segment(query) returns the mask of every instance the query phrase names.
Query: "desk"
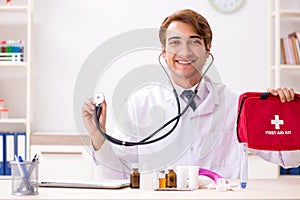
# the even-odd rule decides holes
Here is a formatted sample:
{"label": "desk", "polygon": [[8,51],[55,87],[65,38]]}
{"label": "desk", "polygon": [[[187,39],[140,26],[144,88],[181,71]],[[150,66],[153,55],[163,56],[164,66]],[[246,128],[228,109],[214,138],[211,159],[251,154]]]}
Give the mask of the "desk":
{"label": "desk", "polygon": [[39,195],[33,196],[15,196],[10,194],[11,190],[11,180],[0,180],[0,199],[282,199],[300,199],[300,177],[292,177],[281,177],[277,179],[257,179],[249,180],[247,189],[240,191],[217,192],[216,190],[204,189],[193,191],[159,191],[145,190],[125,188],[116,190],[92,189],[82,189],[60,188],[39,188]]}

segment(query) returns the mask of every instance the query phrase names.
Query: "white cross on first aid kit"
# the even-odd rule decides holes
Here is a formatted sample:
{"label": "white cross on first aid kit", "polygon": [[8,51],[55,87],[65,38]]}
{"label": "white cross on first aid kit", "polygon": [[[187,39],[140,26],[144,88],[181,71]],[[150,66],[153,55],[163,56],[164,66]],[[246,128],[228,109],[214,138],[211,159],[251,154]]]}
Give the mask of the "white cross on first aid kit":
{"label": "white cross on first aid kit", "polygon": [[280,125],[283,125],[284,123],[284,121],[283,120],[279,120],[279,115],[275,115],[274,117],[276,118],[273,120],[271,120],[271,124],[275,125],[275,129],[280,129]]}

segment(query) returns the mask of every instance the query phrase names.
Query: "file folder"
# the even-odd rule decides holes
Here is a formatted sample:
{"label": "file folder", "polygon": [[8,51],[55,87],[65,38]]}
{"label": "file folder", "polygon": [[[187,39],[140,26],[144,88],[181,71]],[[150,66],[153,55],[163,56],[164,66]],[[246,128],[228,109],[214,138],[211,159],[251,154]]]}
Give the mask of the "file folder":
{"label": "file folder", "polygon": [[17,132],[15,136],[16,136],[16,152],[17,156],[21,156],[25,161],[27,159],[26,150],[26,133],[24,132]]}
{"label": "file folder", "polygon": [[10,161],[14,160],[14,155],[16,154],[15,147],[15,134],[13,133],[5,133],[5,141],[6,153],[4,158],[5,162],[5,175],[11,175],[11,168],[9,164]]}
{"label": "file folder", "polygon": [[5,170],[4,172],[5,166],[4,162],[5,164],[4,156],[5,152],[4,139],[4,133],[2,132],[0,132],[0,151],[1,149],[0,158],[0,175],[5,175]]}

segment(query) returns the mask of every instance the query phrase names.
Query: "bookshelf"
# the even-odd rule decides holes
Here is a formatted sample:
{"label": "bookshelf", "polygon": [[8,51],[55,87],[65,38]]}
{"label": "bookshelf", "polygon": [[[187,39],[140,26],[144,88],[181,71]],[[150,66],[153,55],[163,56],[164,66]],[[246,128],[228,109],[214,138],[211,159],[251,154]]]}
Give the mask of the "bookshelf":
{"label": "bookshelf", "polygon": [[[299,1],[295,0],[268,0],[268,87],[273,88],[284,87],[283,80],[287,81],[283,77],[283,72],[295,73],[299,73],[300,69],[300,65],[292,64],[282,64],[281,59],[281,48],[280,39],[284,37],[288,37],[288,33],[289,34],[293,32],[300,31],[299,27],[300,17],[300,10]],[[287,27],[286,24],[291,24]]]}
{"label": "bookshelf", "polygon": [[[5,133],[9,129],[12,127],[12,129],[17,126],[25,127],[23,131],[26,132],[26,154],[28,159],[30,156],[30,146],[31,124],[31,64],[32,26],[32,18],[33,14],[32,12],[33,0],[24,0],[20,1],[12,1],[12,5],[5,5],[4,1],[0,2],[0,27],[2,34],[0,40],[20,40],[24,41],[24,61],[0,61],[0,74],[8,74],[5,80],[9,80],[11,78],[9,76],[15,75],[16,72],[22,71],[22,81],[18,82],[18,81],[14,84],[3,84],[0,92],[0,98],[5,98],[1,95],[3,95],[9,99],[9,117],[6,119],[0,119],[0,131]],[[25,35],[20,38],[9,38],[13,30],[9,30],[9,27],[18,27],[18,26],[22,27],[24,31],[19,35]],[[19,106],[20,102],[25,105],[24,108],[25,112],[20,114],[16,113],[18,109],[11,109],[10,107]],[[17,94],[20,98],[14,100],[15,96],[8,92],[6,92],[12,90],[17,90]],[[12,26],[10,23],[12,21],[8,19],[7,15],[17,18]],[[11,177],[6,175],[4,176],[0,176],[0,180],[9,178]],[[24,82],[24,86],[21,87],[17,84]],[[25,91],[19,91],[20,88],[25,88]],[[13,76],[14,79],[18,79],[18,76]],[[0,80],[5,78],[2,77],[4,76],[0,76]],[[21,22],[17,21],[21,18]],[[13,33],[11,37],[15,37]],[[5,32],[10,32],[6,34]],[[4,81],[2,80],[2,84]],[[0,151],[2,152],[2,148]]]}

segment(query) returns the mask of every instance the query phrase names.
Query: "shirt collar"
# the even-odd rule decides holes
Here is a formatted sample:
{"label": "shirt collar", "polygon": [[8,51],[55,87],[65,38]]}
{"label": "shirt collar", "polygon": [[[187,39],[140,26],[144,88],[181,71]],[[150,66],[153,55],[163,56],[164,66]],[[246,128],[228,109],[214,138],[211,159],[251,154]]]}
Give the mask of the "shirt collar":
{"label": "shirt collar", "polygon": [[[194,100],[197,106],[198,107],[206,96],[207,96],[208,92],[208,89],[205,82],[205,78],[203,77],[199,85],[199,87],[197,82],[193,87],[187,89],[183,88],[178,85],[174,83],[174,86],[179,96],[183,99],[181,93],[185,90],[190,90],[195,91],[195,89],[197,89],[197,93]],[[198,88],[196,87],[198,86]]]}
{"label": "shirt collar", "polygon": [[[194,91],[196,88],[198,86],[197,90],[198,90],[196,95],[197,99],[201,99],[205,98],[205,95],[207,95],[208,89],[205,82],[206,82],[205,77],[203,77],[200,84],[199,83],[199,87],[197,82],[197,84],[196,84],[192,87],[187,89],[183,88],[172,81],[172,82],[177,93],[179,97],[180,97],[183,91],[186,90],[190,90]],[[169,96],[171,97],[165,100],[169,100],[168,101],[173,99],[173,96]],[[171,86],[169,82],[168,84]]]}
{"label": "shirt collar", "polygon": [[[195,112],[195,115],[201,115],[209,113],[213,111],[216,105],[219,105],[220,101],[219,97],[213,86],[212,80],[207,76],[204,76],[201,81],[199,85],[198,90],[196,97],[198,97],[196,99],[197,109],[200,105],[202,107],[201,109],[201,113],[199,113]],[[185,89],[173,83],[176,90],[179,96]],[[174,100],[174,96],[172,95],[168,97],[170,98],[166,98],[166,101],[169,101]],[[196,85],[190,88],[191,89],[193,90],[197,87],[197,83]],[[180,99],[182,100],[181,96]]]}

